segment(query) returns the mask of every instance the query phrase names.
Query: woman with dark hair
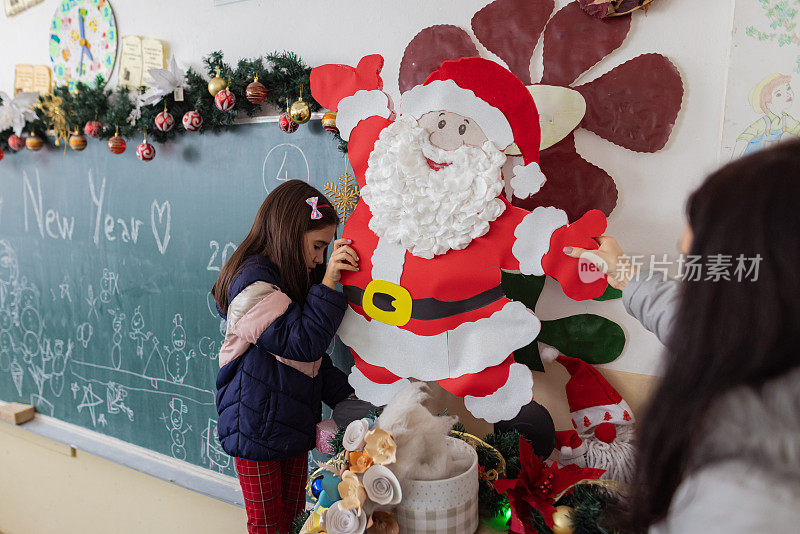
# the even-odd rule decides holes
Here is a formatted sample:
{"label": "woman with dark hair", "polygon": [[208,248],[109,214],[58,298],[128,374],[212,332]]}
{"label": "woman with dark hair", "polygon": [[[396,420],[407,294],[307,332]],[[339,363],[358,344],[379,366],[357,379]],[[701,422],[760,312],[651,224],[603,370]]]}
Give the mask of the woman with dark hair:
{"label": "woman with dark hair", "polygon": [[218,435],[224,450],[234,458],[244,497],[250,533],[289,532],[293,519],[304,507],[309,450],[315,447],[315,428],[321,417],[321,401],[332,407],[354,394],[345,374],[334,366],[326,351],[343,318],[347,304],[343,295],[335,289],[343,270],[358,271],[358,259],[348,240],[336,240],[329,262],[325,261],[327,248],[333,239],[339,221],[335,208],[320,192],[305,182],[291,179],[274,189],[262,203],[249,233],[223,267],[212,290],[220,314],[227,322],[226,338],[219,354],[220,369],[217,378]]}
{"label": "woman with dark hair", "polygon": [[[687,204],[688,227],[681,243],[681,252],[708,261],[721,256],[732,262],[727,279],[705,275],[680,282],[651,279],[628,263],[614,238],[602,237],[599,251],[565,250],[568,254],[588,259],[609,273],[609,284],[622,289],[624,306],[668,347],[664,374],[639,425],[637,471],[630,493],[628,528],[636,532],[649,528],[652,534],[800,532],[800,353],[796,345],[800,326],[800,141],[791,141],[736,161],[713,173],[690,197]],[[740,258],[750,262],[745,276],[735,269]]]}

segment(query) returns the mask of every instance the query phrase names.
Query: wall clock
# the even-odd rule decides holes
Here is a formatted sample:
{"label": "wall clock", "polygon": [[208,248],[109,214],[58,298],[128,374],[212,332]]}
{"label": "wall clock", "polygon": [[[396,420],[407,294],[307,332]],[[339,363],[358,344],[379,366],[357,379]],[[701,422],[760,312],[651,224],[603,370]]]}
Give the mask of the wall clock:
{"label": "wall clock", "polygon": [[67,84],[71,90],[75,90],[75,84],[80,81],[92,86],[98,74],[108,81],[116,60],[118,36],[113,9],[108,0],[60,0],[51,23],[49,49],[55,83],[59,85]]}

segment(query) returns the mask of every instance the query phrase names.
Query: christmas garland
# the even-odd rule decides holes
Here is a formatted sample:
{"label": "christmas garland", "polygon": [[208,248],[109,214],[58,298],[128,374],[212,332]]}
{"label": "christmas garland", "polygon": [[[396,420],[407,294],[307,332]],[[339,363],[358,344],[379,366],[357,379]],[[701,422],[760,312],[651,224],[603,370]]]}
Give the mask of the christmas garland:
{"label": "christmas garland", "polygon": [[[241,59],[234,67],[225,62],[222,51],[215,51],[202,60],[205,75],[190,67],[183,77],[182,95],[169,93],[155,103],[141,105],[146,88],[142,87],[134,92],[123,86],[111,91],[99,75],[94,85],[78,83],[74,92],[70,92],[67,86],[56,87],[51,94],[40,96],[35,119],[25,122],[24,131],[29,133],[29,138],[24,140],[16,136],[11,126],[0,132],[0,150],[13,154],[24,146],[35,151],[45,145],[61,146],[61,139],[75,150],[82,150],[86,145],[84,134],[94,138],[109,139],[109,148],[116,153],[124,152],[124,139],[142,135],[161,144],[189,132],[218,132],[232,128],[239,111],[250,117],[260,113],[262,101],[288,111],[280,117],[279,125],[287,134],[295,131],[299,125],[307,121],[311,113],[321,109],[310,93],[310,68],[294,52],[276,52],[254,59]],[[335,114],[328,114],[323,122],[325,129],[334,134],[340,149],[346,152],[346,144],[339,136],[335,124]],[[215,95],[225,90],[221,98]],[[185,126],[176,125],[181,120]]]}

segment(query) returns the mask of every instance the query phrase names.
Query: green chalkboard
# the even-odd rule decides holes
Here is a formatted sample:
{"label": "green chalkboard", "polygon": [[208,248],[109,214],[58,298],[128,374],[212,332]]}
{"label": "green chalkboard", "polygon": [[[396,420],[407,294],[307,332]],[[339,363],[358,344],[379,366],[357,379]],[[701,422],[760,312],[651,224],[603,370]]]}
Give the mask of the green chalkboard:
{"label": "green chalkboard", "polygon": [[226,474],[233,474],[232,461],[221,451],[216,438],[215,381],[218,369],[217,352],[225,332],[209,292],[222,264],[248,232],[256,212],[268,191],[289,178],[304,179],[321,189],[324,182],[337,181],[346,168],[343,156],[318,121],[312,121],[291,135],[281,132],[275,123],[242,125],[225,134],[183,135],[178,141],[156,146],[157,159],[145,164],[135,157],[136,140],[131,140],[126,154],[111,155],[104,141],[91,141],[84,152],[41,151],[16,154],[0,161],[0,400],[33,403],[39,412]]}

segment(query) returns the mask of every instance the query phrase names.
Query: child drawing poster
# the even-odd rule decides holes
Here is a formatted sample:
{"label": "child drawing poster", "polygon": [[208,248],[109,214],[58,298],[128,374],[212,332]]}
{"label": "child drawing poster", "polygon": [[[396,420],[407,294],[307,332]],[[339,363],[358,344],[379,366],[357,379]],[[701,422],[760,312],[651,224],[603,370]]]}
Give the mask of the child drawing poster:
{"label": "child drawing poster", "polygon": [[761,149],[781,141],[800,135],[800,110],[795,99],[795,90],[800,84],[800,0],[736,0],[731,51],[720,158],[720,163]]}

